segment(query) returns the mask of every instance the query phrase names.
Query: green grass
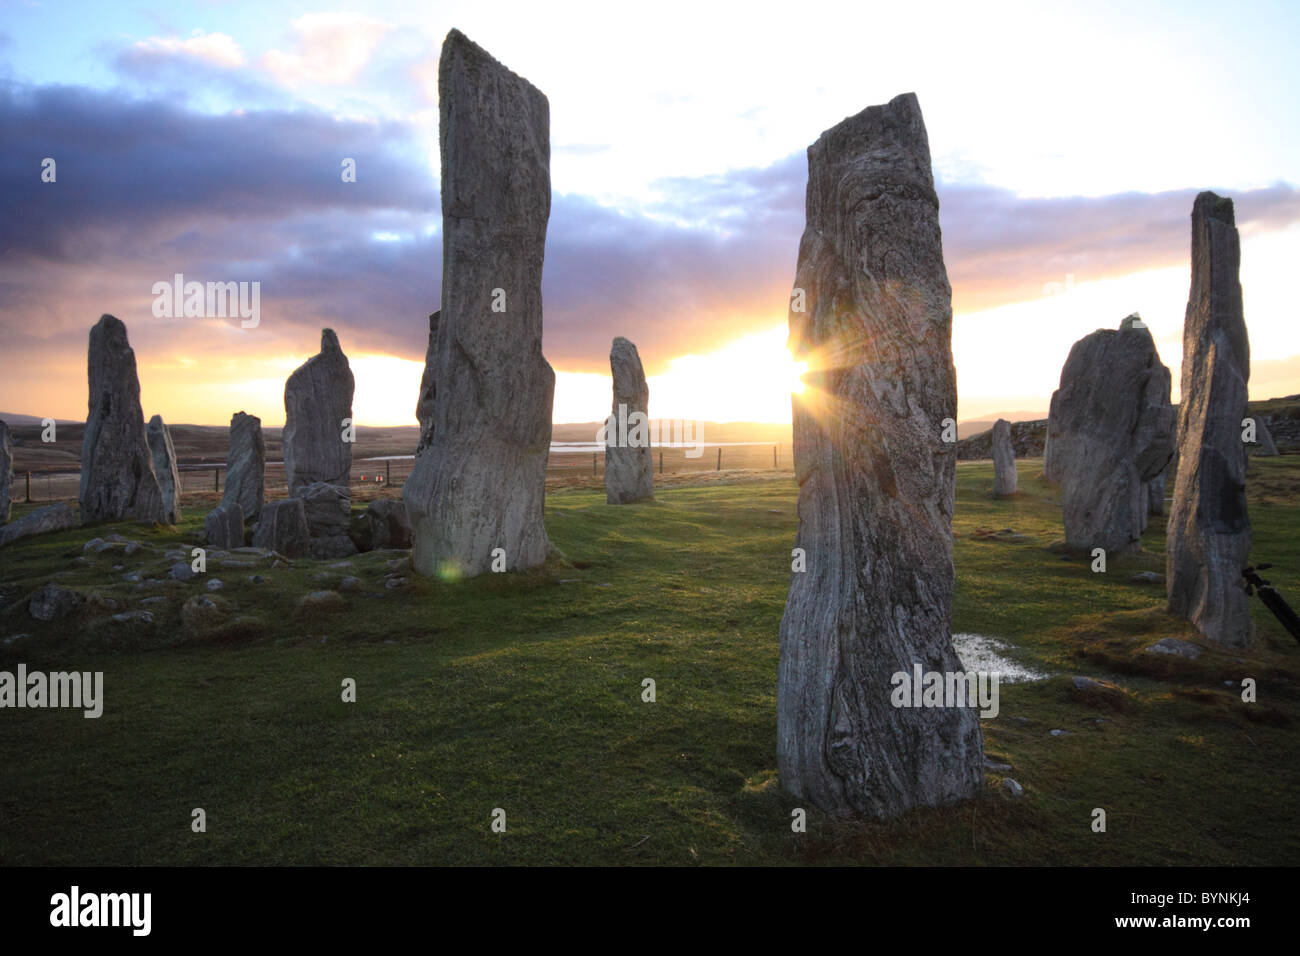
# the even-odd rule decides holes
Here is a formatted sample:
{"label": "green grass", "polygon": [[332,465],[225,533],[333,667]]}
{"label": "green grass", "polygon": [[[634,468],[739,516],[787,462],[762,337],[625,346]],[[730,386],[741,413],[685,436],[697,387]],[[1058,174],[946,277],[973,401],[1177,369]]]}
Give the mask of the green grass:
{"label": "green grass", "polygon": [[[43,626],[26,615],[25,596],[49,577],[125,608],[141,596],[110,572],[111,552],[76,565],[84,540],[117,531],[139,540],[178,543],[196,536],[197,513],[178,529],[99,528],[26,541],[0,552],[1,636],[31,635],[0,649],[0,668],[103,670],[107,706],[98,721],[67,710],[0,710],[0,862],[7,864],[785,864],[1284,864],[1297,860],[1300,832],[1292,813],[1300,783],[1298,647],[1256,600],[1257,646],[1244,655],[1208,652],[1196,662],[1153,657],[1140,650],[1162,636],[1192,636],[1163,610],[1163,586],[1129,582],[1135,570],[1163,570],[1163,520],[1155,519],[1139,556],[1111,559],[1106,575],[1047,547],[1062,535],[1055,492],[1034,479],[1040,463],[1025,461],[1017,498],[992,500],[989,462],[959,465],[954,629],[1003,637],[1019,660],[1057,676],[1032,684],[1002,686],[1000,716],[982,722],[988,754],[1011,765],[1027,796],[1007,798],[993,773],[981,800],[882,823],[834,822],[811,812],[807,835],[790,833],[791,801],[775,785],[776,644],[796,523],[795,488],[789,480],[665,490],[654,504],[610,508],[595,491],[549,495],[546,526],[566,560],[528,574],[489,575],[455,585],[416,579],[406,589],[384,589],[385,555],[354,559],[366,591],[347,595],[346,612],[303,619],[294,606],[328,562],[298,561],[251,586],[244,572],[208,571],[228,582],[218,597],[251,622],[204,637],[181,626],[180,606],[202,583],[168,585],[152,626],[106,623],[106,610]],[[1278,565],[1266,575],[1300,604],[1300,457],[1251,461],[1255,557]],[[1126,690],[1121,702],[1072,694],[1073,673],[1112,681]],[[1257,678],[1260,703],[1246,705],[1224,681]],[[975,530],[1007,527],[1029,536],[1012,542],[974,537]],[[1094,807],[1107,810],[1108,833],[1090,831]],[[342,679],[357,681],[358,703],[340,701]],[[190,832],[194,807],[207,811],[207,833]],[[656,681],[657,703],[641,702],[642,679]],[[507,832],[491,832],[491,813],[506,810]]]}

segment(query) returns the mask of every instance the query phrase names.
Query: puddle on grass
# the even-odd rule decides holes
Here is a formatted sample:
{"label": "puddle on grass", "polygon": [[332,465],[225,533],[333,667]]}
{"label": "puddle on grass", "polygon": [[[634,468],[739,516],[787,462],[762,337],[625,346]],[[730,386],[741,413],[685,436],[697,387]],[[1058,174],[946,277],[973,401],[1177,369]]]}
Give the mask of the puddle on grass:
{"label": "puddle on grass", "polygon": [[1048,673],[1036,671],[1017,662],[1006,655],[1009,648],[1007,643],[997,638],[986,635],[962,632],[953,634],[953,645],[966,672],[996,672],[1000,675],[999,682],[1009,684],[1045,679],[1049,677]]}

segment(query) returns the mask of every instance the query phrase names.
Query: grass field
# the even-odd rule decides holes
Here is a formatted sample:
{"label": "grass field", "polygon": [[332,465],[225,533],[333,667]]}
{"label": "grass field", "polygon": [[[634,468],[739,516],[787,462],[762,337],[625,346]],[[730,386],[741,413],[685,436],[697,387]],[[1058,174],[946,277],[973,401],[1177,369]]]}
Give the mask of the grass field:
{"label": "grass field", "polygon": [[[1300,649],[1256,600],[1257,646],[1241,656],[1209,650],[1196,662],[1142,652],[1162,636],[1193,636],[1163,611],[1164,585],[1130,581],[1137,570],[1163,571],[1164,519],[1154,518],[1139,556],[1111,559],[1105,575],[1048,547],[1062,535],[1055,492],[1034,479],[1041,463],[1021,461],[1021,494],[995,501],[990,462],[961,463],[958,470],[955,628],[1003,638],[1016,659],[1055,676],[1002,688],[999,717],[983,721],[986,753],[1014,770],[990,775],[983,799],[883,823],[830,821],[810,811],[806,835],[790,832],[792,801],[775,786],[776,648],[797,518],[791,478],[663,489],[654,503],[610,508],[597,490],[569,490],[547,495],[547,530],[565,558],[544,569],[447,584],[415,578],[400,588],[383,586],[394,553],[359,555],[348,570],[306,560],[256,573],[208,569],[228,585],[216,594],[225,622],[206,630],[181,623],[181,604],[203,591],[204,579],[139,592],[111,566],[137,567],[116,548],[82,558],[82,542],[115,531],[148,545],[176,545],[196,539],[202,512],[194,507],[180,528],[100,527],[21,542],[0,553],[0,669],[104,671],[106,705],[97,721],[70,709],[0,711],[0,864],[1054,864],[1294,864],[1300,857],[1300,825],[1293,819],[1300,785]],[[1278,566],[1266,575],[1300,605],[1300,456],[1250,462],[1254,558]],[[50,578],[90,595],[78,617],[44,625],[28,617],[25,597]],[[307,613],[296,605],[324,574],[360,577],[343,610]],[[149,595],[156,624],[114,623],[109,616]],[[1078,695],[1070,679],[1078,673],[1120,685],[1122,694]],[[1243,704],[1237,683],[1256,678],[1260,701]],[[342,679],[357,681],[357,703],[341,702]],[[192,809],[206,811],[207,833],[191,832]],[[1090,829],[1096,807],[1107,810],[1107,833]],[[493,808],[506,811],[506,833],[491,831]],[[657,702],[642,702],[643,679],[656,681]],[[1006,540],[979,534],[1009,527],[1025,537]],[[1008,775],[1026,792],[1014,799],[999,784]],[[167,567],[159,551],[144,566]]]}

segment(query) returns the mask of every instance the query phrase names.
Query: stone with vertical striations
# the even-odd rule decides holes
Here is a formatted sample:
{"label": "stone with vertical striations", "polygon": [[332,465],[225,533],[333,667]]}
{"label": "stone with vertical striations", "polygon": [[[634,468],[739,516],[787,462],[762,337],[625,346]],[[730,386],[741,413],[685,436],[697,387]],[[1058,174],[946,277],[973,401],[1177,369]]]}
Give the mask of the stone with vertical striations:
{"label": "stone with vertical striations", "polygon": [[1196,198],[1192,214],[1192,278],[1184,325],[1178,444],[1179,464],[1167,526],[1166,575],[1169,610],[1189,620],[1206,637],[1227,647],[1244,648],[1253,642],[1253,624],[1240,573],[1249,563],[1252,536],[1245,493],[1247,448],[1242,439],[1242,421],[1247,415],[1247,387],[1250,365],[1249,343],[1239,280],[1240,248],[1232,200],[1205,191]]}
{"label": "stone with vertical striations", "polygon": [[286,382],[284,397],[286,421],[282,434],[283,453],[290,494],[297,495],[302,488],[319,481],[349,489],[352,458],[352,443],[344,440],[345,423],[351,421],[355,382],[348,361],[333,330],[323,329],[320,352],[294,371]]}
{"label": "stone with vertical striations", "polygon": [[649,390],[636,346],[626,338],[616,337],[613,341],[610,356],[613,385],[613,399],[611,417],[606,421],[605,485],[608,504],[625,504],[653,498],[653,461],[649,432],[648,402]]}
{"label": "stone with vertical striations", "polygon": [[13,476],[12,467],[12,439],[7,423],[0,419],[0,526],[8,522],[11,515],[11,501]]}
{"label": "stone with vertical striations", "polygon": [[225,487],[223,493],[223,504],[238,503],[245,519],[250,522],[255,521],[265,500],[264,476],[266,452],[260,418],[239,411],[231,418]]}
{"label": "stone with vertical striations", "polygon": [[204,541],[209,548],[231,549],[244,547],[244,518],[241,506],[237,501],[224,502],[205,516],[204,527]]}
{"label": "stone with vertical striations", "polygon": [[439,68],[440,136],[442,171],[443,257],[440,321],[429,381],[436,383],[430,446],[419,456],[402,492],[412,526],[412,567],[421,574],[478,575],[491,569],[493,550],[503,548],[508,571],[542,564],[551,549],[542,519],[555,375],[543,356],[541,278],[550,201],[548,101],[539,90],[501,65],[457,30],[450,31],[443,45]]}
{"label": "stone with vertical striations", "polygon": [[272,550],[287,557],[299,557],[308,555],[311,541],[308,529],[303,501],[299,497],[264,503],[252,540],[252,547]]}
{"label": "stone with vertical striations", "polygon": [[429,316],[429,334],[426,355],[426,363],[422,376],[419,399],[417,403],[416,416],[420,426],[420,435],[415,454],[417,458],[432,444],[432,434],[436,388],[434,373],[437,350],[437,333],[440,321],[440,312],[435,312]]}
{"label": "stone with vertical striations", "polygon": [[154,469],[140,402],[140,390],[134,353],[130,346],[125,325],[116,317],[105,314],[90,331],[88,354],[88,412],[82,447],[79,498],[81,522],[85,523],[134,519],[145,522],[166,522],[161,490]]}
{"label": "stone with vertical striations", "polygon": [[995,475],[993,493],[997,496],[1009,496],[1017,493],[1018,477],[1014,449],[1012,445],[1010,423],[1004,419],[998,419],[992,431],[992,454]]}
{"label": "stone with vertical striations", "polygon": [[146,435],[163,502],[163,509],[166,523],[175,525],[180,522],[182,517],[180,503],[181,484],[173,442],[168,428],[160,415],[154,415],[148,422]]}
{"label": "stone with vertical striations", "polygon": [[895,673],[963,671],[950,637],[954,580],[952,523],[957,448],[942,441],[942,421],[955,415],[958,400],[951,350],[951,291],[945,268],[927,135],[914,93],[862,111],[826,132],[808,149],[807,223],[800,245],[795,289],[804,292],[802,313],[794,293],[788,322],[795,359],[808,362],[807,389],[794,397],[794,454],[799,493],[797,546],[806,554],[806,571],[793,573],[780,632],[777,759],[781,784],[790,794],[833,814],[890,818],[918,806],[936,806],[977,796],[984,783],[982,736],[976,711],[970,707],[894,707]]}
{"label": "stone with vertical striations", "polygon": [[1099,547],[1110,553],[1138,551],[1149,508],[1148,483],[1166,469],[1174,450],[1176,413],[1170,401],[1171,375],[1159,358],[1150,330],[1134,316],[1129,316],[1117,330],[1100,329],[1077,341],[1072,347],[1051,400],[1049,422],[1053,467],[1059,470],[1066,546],[1087,552]]}

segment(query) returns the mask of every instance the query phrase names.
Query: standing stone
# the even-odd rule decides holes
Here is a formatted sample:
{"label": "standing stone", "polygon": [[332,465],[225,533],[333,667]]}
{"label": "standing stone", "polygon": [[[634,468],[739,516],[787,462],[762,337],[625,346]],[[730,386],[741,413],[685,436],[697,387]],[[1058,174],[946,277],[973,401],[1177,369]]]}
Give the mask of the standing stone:
{"label": "standing stone", "polygon": [[320,352],[295,371],[286,382],[285,393],[286,424],[281,437],[290,496],[302,498],[310,539],[309,553],[315,558],[344,557],[357,553],[348,533],[351,506],[350,479],[352,456],[351,427],[354,378],[334,330],[323,329]]}
{"label": "standing stone", "polygon": [[128,342],[126,326],[118,319],[105,313],[90,332],[88,355],[89,399],[81,459],[79,499],[82,523],[131,519],[148,522],[166,522],[163,500],[146,436],[134,353]]}
{"label": "standing stone", "polygon": [[226,482],[223,494],[223,504],[238,503],[244,518],[250,522],[256,520],[265,499],[264,475],[266,451],[260,418],[239,411],[231,418],[226,475]]}
{"label": "standing stone", "polygon": [[649,390],[636,346],[626,338],[616,337],[611,348],[610,359],[613,382],[613,400],[611,417],[606,422],[605,484],[608,504],[625,504],[653,498],[653,460],[649,434],[648,402]]}
{"label": "standing stone", "polygon": [[1178,445],[1179,464],[1167,529],[1167,589],[1169,610],[1189,620],[1203,635],[1227,647],[1249,647],[1254,637],[1248,598],[1241,585],[1241,571],[1250,563],[1251,531],[1246,498],[1246,447],[1242,439],[1242,420],[1246,417],[1249,347],[1239,280],[1240,249],[1232,201],[1204,191],[1196,198],[1192,215],[1192,277],[1184,327]]}
{"label": "standing stone", "polygon": [[181,484],[173,442],[168,428],[160,415],[154,415],[149,421],[145,432],[161,494],[163,503],[164,521],[169,524],[178,524],[181,520],[180,496]]}
{"label": "standing stone", "polygon": [[303,501],[299,497],[285,500],[264,503],[252,540],[252,546],[273,550],[287,557],[300,557],[309,554],[310,540]]}
{"label": "standing stone", "polygon": [[998,419],[992,431],[992,453],[995,475],[993,492],[995,496],[1009,496],[1016,494],[1018,479],[1014,448],[1012,444],[1010,422],[1004,419]]}
{"label": "standing stone", "polygon": [[795,467],[799,490],[797,549],[805,554],[806,572],[795,566],[780,632],[777,759],[781,785],[791,794],[835,815],[858,812],[878,819],[975,796],[984,784],[982,741],[977,712],[970,707],[896,707],[891,701],[895,673],[963,671],[950,639],[954,580],[952,522],[955,490],[956,445],[941,441],[943,419],[955,415],[957,396],[951,349],[951,289],[946,275],[927,135],[914,93],[862,111],[826,132],[808,150],[807,214],[789,317],[791,349],[808,367],[808,389],[793,398]]}
{"label": "standing stone", "polygon": [[1138,550],[1147,515],[1149,493],[1146,484],[1166,469],[1174,449],[1176,412],[1170,401],[1171,375],[1160,360],[1149,328],[1129,317],[1118,330],[1099,329],[1075,343],[1061,372],[1060,386],[1051,399],[1049,423],[1054,467],[1060,476],[1066,545],[1086,552],[1099,547],[1112,554]]}
{"label": "standing stone", "polygon": [[1260,457],[1278,457],[1279,452],[1265,419],[1262,415],[1256,415],[1252,417],[1256,427],[1256,441],[1249,446],[1249,454]]}
{"label": "standing stone", "polygon": [[352,443],[344,440],[344,427],[351,424],[354,380],[348,361],[333,330],[323,329],[320,351],[291,374],[286,383],[284,395],[286,421],[282,434],[283,453],[290,495],[297,495],[302,488],[319,481],[349,489],[352,458]]}
{"label": "standing stone", "polygon": [[205,516],[204,527],[204,540],[209,548],[232,549],[244,547],[244,516],[238,501],[224,502]]}
{"label": "standing stone", "polygon": [[1165,512],[1166,472],[1163,472],[1147,484],[1148,502],[1148,515],[1163,516]]}
{"label": "standing stone", "polygon": [[0,419],[0,525],[7,523],[11,517],[12,471],[12,439],[7,423]]}
{"label": "standing stone", "polygon": [[422,377],[416,411],[416,416],[420,426],[420,435],[415,454],[417,458],[432,444],[434,409],[436,390],[435,372],[437,333],[440,322],[440,312],[435,312],[429,316],[429,335],[426,356],[426,362]]}
{"label": "standing stone", "polygon": [[476,575],[490,570],[494,549],[503,548],[507,570],[520,570],[543,563],[551,549],[542,520],[555,376],[542,354],[542,267],[550,202],[548,101],[540,91],[496,61],[454,29],[444,41],[439,68],[440,138],[442,173],[443,255],[440,320],[430,381],[436,383],[431,442],[402,489],[413,531],[412,567],[421,574]]}

